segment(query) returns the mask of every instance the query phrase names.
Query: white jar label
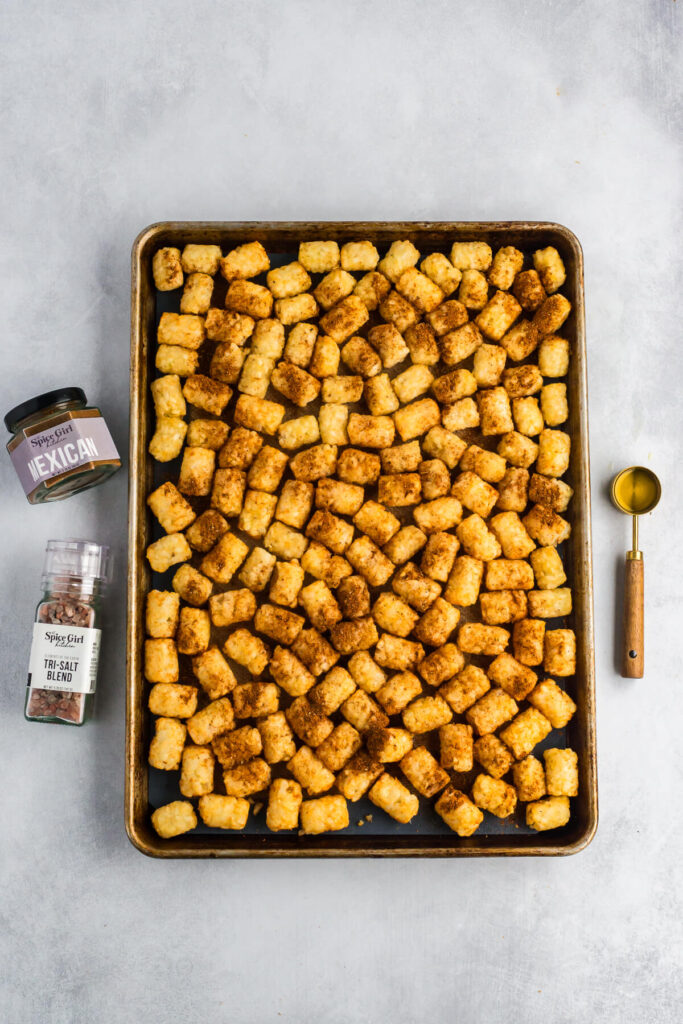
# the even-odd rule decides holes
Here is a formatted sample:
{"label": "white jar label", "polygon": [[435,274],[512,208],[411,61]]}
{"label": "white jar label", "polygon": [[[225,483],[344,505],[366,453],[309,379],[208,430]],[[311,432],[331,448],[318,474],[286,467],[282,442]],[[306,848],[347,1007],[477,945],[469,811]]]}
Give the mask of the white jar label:
{"label": "white jar label", "polygon": [[29,666],[28,686],[33,689],[90,693],[95,693],[97,669],[101,635],[101,630],[89,627],[56,624],[34,623]]}
{"label": "white jar label", "polygon": [[31,495],[38,486],[90,462],[97,463],[119,460],[119,455],[105,421],[101,416],[93,416],[75,412],[70,418],[46,429],[24,437],[19,444],[10,451],[10,456],[26,495]]}

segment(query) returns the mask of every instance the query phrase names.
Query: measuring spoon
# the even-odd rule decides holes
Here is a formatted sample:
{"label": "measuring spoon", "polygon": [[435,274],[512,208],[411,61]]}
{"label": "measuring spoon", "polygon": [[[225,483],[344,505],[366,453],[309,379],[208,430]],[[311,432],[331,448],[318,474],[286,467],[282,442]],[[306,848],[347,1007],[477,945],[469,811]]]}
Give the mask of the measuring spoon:
{"label": "measuring spoon", "polygon": [[644,673],[644,557],[638,546],[638,517],[652,511],[660,500],[661,486],[657,476],[650,470],[641,466],[634,466],[623,470],[614,477],[611,487],[612,501],[619,510],[633,517],[633,532],[632,549],[626,554],[625,579],[624,626],[622,676],[626,678],[642,678]]}

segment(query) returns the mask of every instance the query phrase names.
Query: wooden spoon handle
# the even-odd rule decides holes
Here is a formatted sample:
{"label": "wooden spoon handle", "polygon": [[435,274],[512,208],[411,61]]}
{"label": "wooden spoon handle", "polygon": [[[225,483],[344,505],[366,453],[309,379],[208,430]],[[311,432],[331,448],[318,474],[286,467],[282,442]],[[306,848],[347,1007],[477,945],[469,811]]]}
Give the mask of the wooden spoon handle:
{"label": "wooden spoon handle", "polygon": [[642,678],[644,673],[644,563],[641,555],[640,559],[627,558],[625,570],[624,636],[624,646],[622,676],[626,678]]}

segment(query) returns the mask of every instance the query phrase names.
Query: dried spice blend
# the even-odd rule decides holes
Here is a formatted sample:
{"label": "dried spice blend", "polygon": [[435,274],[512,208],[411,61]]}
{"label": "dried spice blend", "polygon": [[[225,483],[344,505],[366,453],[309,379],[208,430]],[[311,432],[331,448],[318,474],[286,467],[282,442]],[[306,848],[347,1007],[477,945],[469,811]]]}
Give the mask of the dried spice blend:
{"label": "dried spice blend", "polygon": [[6,446],[29,503],[35,504],[62,499],[101,483],[120,468],[120,458],[106,423],[97,407],[88,407],[85,393],[78,387],[67,387],[48,392],[25,401],[8,412],[4,418],[7,429],[13,436]]}
{"label": "dried spice blend", "polygon": [[82,725],[91,714],[94,700],[101,635],[101,606],[104,590],[111,574],[110,548],[89,541],[71,540],[50,540],[47,545],[42,580],[43,595],[37,607],[31,647],[25,715],[28,720]]}

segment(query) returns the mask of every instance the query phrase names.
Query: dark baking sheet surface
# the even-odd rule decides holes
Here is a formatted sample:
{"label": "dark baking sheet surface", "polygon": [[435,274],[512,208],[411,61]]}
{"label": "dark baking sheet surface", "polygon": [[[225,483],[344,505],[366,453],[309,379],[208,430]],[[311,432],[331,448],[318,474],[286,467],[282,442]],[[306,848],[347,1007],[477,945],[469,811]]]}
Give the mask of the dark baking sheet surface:
{"label": "dark baking sheet surface", "polygon": [[[354,804],[349,803],[350,826],[334,835],[392,836],[411,835],[453,837],[453,833],[433,809],[436,798],[428,799],[420,796],[420,810],[410,823],[402,824],[395,821],[366,797]],[[149,768],[149,802],[152,809],[182,797],[179,790],[180,771],[170,772]],[[525,824],[525,804],[518,803],[515,814],[504,821],[487,813],[475,836],[510,834],[538,835]],[[182,288],[173,292],[156,292],[156,326],[163,312],[179,312]],[[321,403],[317,401],[299,410],[271,387],[265,398],[285,404],[287,408],[286,419],[317,413]],[[177,482],[181,458],[169,463],[154,463],[154,488],[168,480]],[[533,752],[538,757],[545,748],[571,746],[570,727],[553,731]],[[250,813],[246,826],[239,834],[274,835],[266,828],[264,807],[258,814]],[[474,771],[464,774],[450,773],[455,784],[469,793],[475,777],[483,769],[475,764]],[[485,447],[493,448],[497,439],[484,438],[476,429],[459,432],[462,437]],[[171,590],[171,580],[178,566],[174,566],[165,574],[152,574],[152,587]],[[223,308],[227,283],[218,273],[211,305]],[[274,253],[269,250],[272,268],[297,260],[297,251]],[[206,342],[200,351],[199,373],[207,372],[214,343]],[[197,685],[191,670],[189,656],[181,655],[181,682]],[[571,581],[571,539],[558,549],[562,555],[568,577]],[[191,833],[221,836],[238,833],[206,827],[199,818],[199,826]],[[234,627],[212,628],[212,641],[221,645]],[[547,629],[572,627],[573,615],[564,619],[547,620]],[[230,520],[230,529],[251,548],[258,546],[254,540],[237,529],[236,520]],[[232,411],[239,394],[233,385],[234,393],[221,419],[231,424]],[[243,667],[230,662],[239,682],[247,682],[252,678]],[[480,620],[476,609],[461,609],[461,622]],[[209,506],[209,498],[187,498],[199,513]],[[229,586],[214,585],[214,593],[243,587],[236,575]],[[165,535],[155,518],[150,516],[152,540]],[[391,509],[404,523],[412,522],[411,509]],[[557,681],[575,699],[575,678]],[[396,765],[388,765],[386,769],[414,791]],[[468,656],[468,661],[486,668],[492,658]],[[383,321],[374,313],[361,331],[365,337],[369,328]],[[211,418],[209,414],[188,406],[189,418]],[[405,361],[387,372],[393,378],[411,364]],[[426,744],[438,759],[438,745],[433,734]],[[216,768],[216,792],[223,792],[220,766]],[[289,775],[282,764],[272,766],[274,776]],[[377,498],[376,487],[365,487],[366,500]],[[437,376],[451,369],[440,363],[431,369]],[[267,793],[251,798],[255,807],[267,800]],[[350,410],[367,413],[363,402],[349,406]],[[281,707],[285,707],[292,701],[283,690]],[[252,279],[257,283],[266,285],[266,273]],[[277,437],[268,437],[266,443],[277,448]],[[191,563],[197,567],[203,556],[195,554]],[[312,274],[314,288],[324,275]],[[151,380],[159,373],[153,368],[153,348],[151,358]],[[393,716],[390,725],[401,725],[400,716]],[[457,366],[471,368],[471,357]],[[267,588],[256,599],[267,600]],[[524,266],[532,265],[528,250]],[[344,719],[337,712],[333,717],[336,723]],[[341,362],[339,373],[350,373]],[[304,586],[314,580],[307,574]],[[535,354],[522,362],[534,362]],[[571,484],[571,473],[564,478]],[[388,246],[380,248],[382,257]],[[419,553],[413,560],[419,565]],[[265,638],[272,648],[275,643]],[[373,599],[381,590],[374,590]],[[563,830],[557,830],[558,839]]]}

